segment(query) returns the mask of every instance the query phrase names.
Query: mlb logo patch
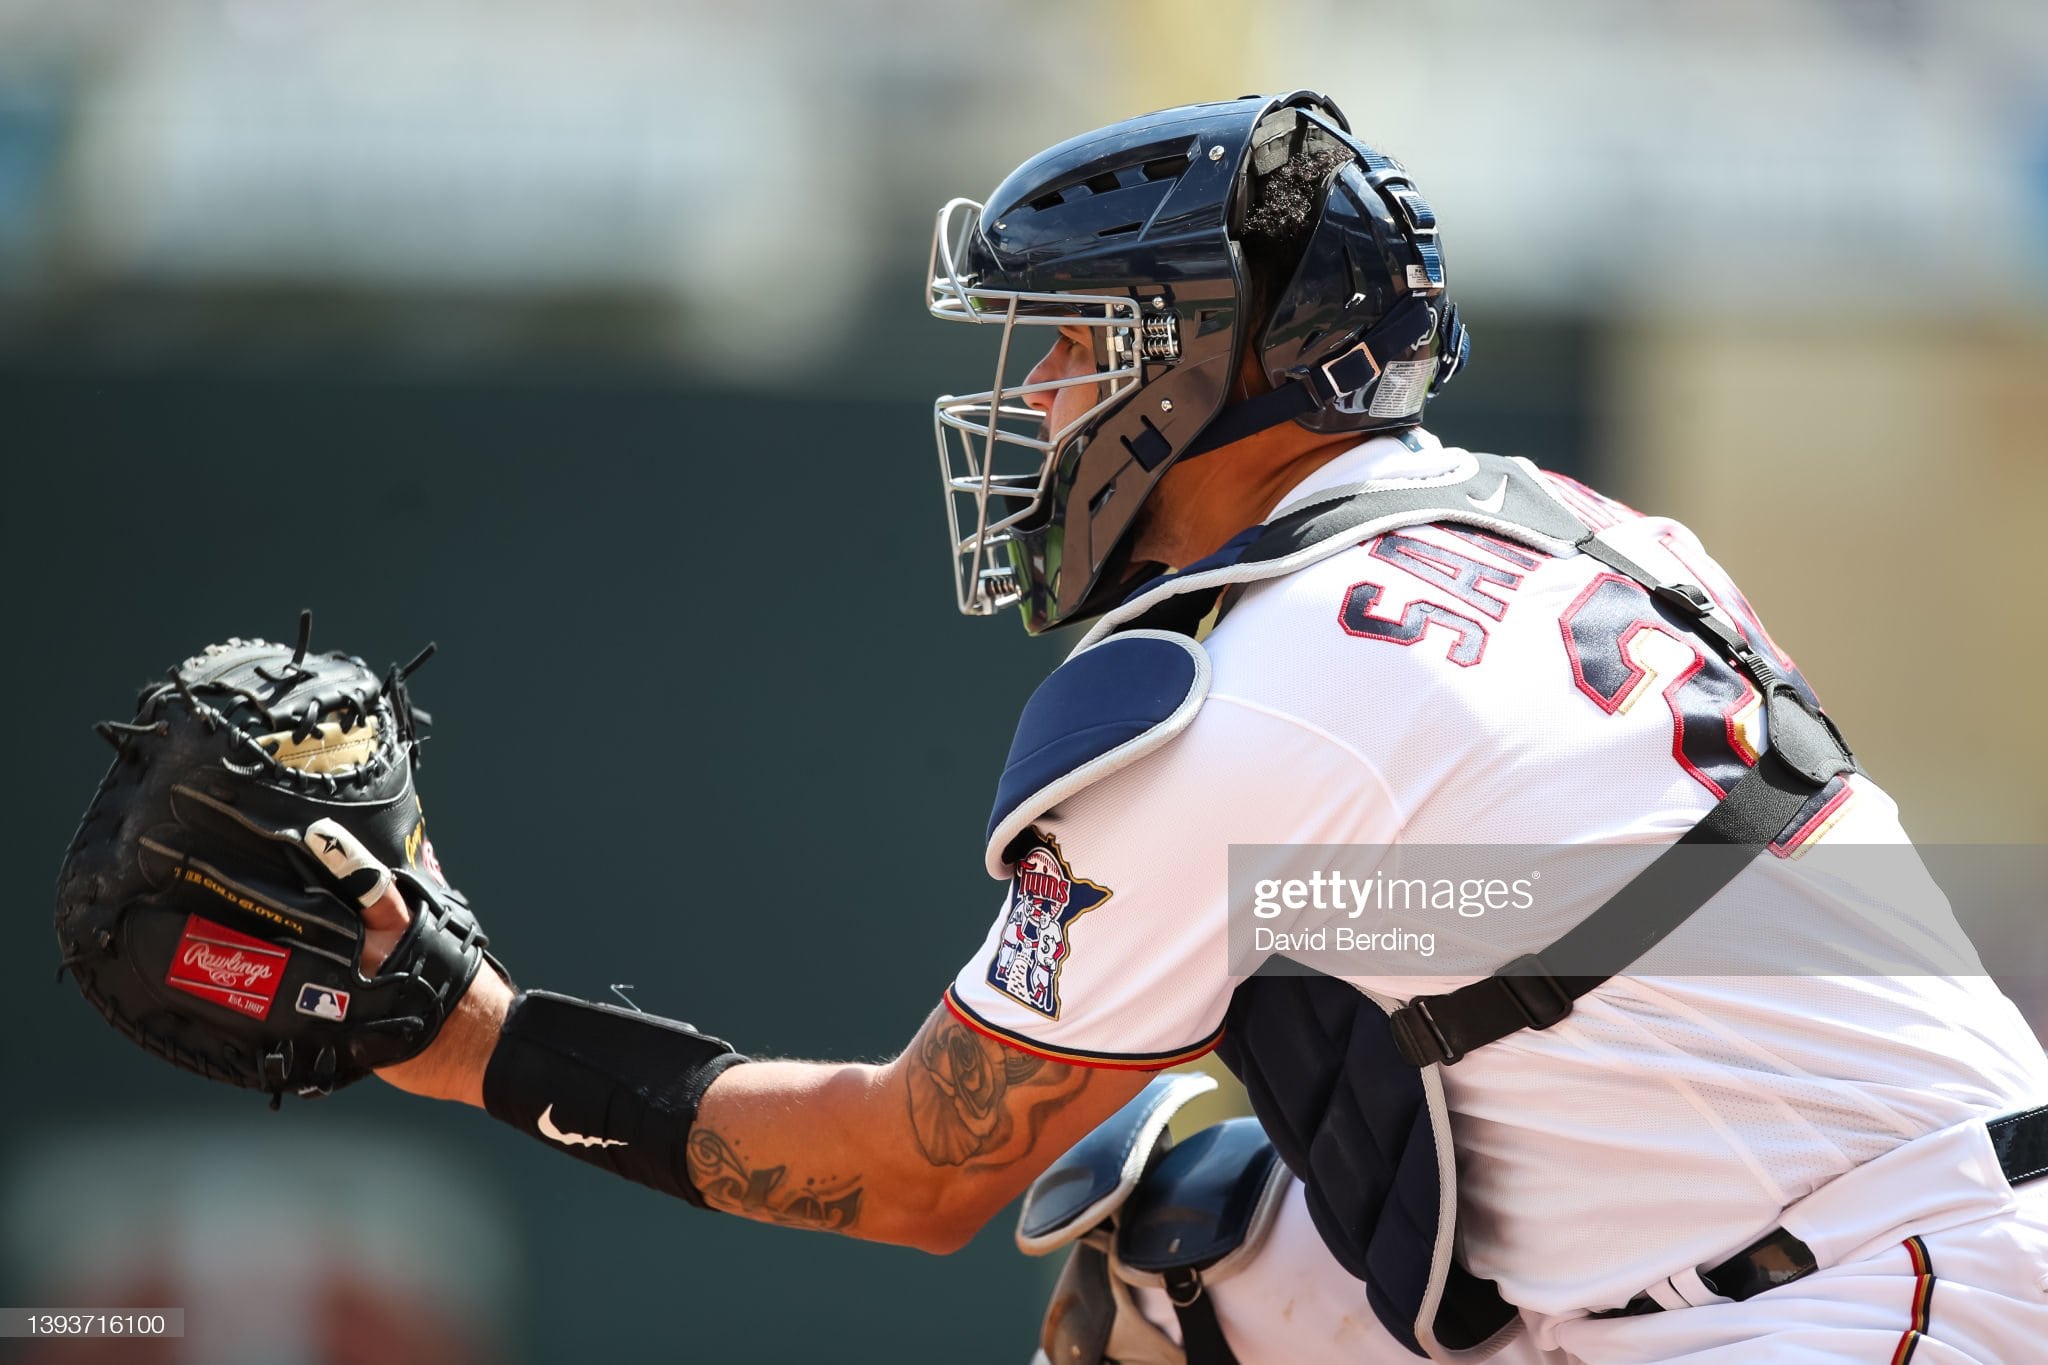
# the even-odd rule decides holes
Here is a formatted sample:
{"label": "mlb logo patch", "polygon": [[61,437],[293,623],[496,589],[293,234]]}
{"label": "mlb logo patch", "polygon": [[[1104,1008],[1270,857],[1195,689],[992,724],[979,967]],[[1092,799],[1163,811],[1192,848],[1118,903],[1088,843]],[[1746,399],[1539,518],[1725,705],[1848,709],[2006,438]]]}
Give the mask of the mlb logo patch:
{"label": "mlb logo patch", "polygon": [[317,1018],[339,1021],[346,1019],[350,996],[348,992],[312,983],[306,983],[301,986],[295,1006],[296,1011]]}
{"label": "mlb logo patch", "polygon": [[165,980],[168,986],[256,1019],[267,1019],[291,952],[194,914],[189,917]]}

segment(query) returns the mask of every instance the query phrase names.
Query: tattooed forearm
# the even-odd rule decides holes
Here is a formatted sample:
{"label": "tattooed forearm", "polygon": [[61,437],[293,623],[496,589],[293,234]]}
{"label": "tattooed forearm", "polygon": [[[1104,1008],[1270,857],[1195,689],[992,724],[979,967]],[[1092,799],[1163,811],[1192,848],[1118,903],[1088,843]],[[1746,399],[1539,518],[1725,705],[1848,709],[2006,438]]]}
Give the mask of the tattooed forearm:
{"label": "tattooed forearm", "polygon": [[921,1150],[932,1165],[993,1169],[1021,1159],[1032,1150],[1046,1121],[1084,1092],[1092,1077],[1089,1069],[1049,1061],[1011,1050],[974,1032],[942,1010],[931,1018],[913,1043],[904,1067],[910,1122]]}
{"label": "tattooed forearm", "polygon": [[829,1231],[946,1254],[964,1245],[1053,1159],[1143,1087],[1143,1073],[1070,1066],[977,1034],[942,1003],[903,1052],[883,1065],[763,1060],[724,1071],[705,1094],[682,1154],[689,1180],[709,1207],[764,1222]]}
{"label": "tattooed forearm", "polygon": [[778,1224],[838,1232],[850,1231],[858,1221],[864,1191],[859,1176],[807,1178],[793,1188],[785,1186],[789,1169],[784,1165],[750,1169],[728,1138],[700,1123],[690,1134],[687,1146],[690,1179],[708,1204],[715,1209]]}

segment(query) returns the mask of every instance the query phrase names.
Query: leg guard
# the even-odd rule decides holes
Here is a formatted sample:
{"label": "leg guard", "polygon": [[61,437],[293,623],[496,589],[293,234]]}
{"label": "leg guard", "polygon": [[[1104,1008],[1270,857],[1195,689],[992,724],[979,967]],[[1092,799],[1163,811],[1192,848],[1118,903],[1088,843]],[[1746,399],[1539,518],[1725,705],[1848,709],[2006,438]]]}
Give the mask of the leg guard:
{"label": "leg guard", "polygon": [[[1167,1124],[1184,1104],[1215,1086],[1207,1076],[1187,1073],[1162,1076],[1045,1171],[1027,1192],[1016,1236],[1021,1250],[1039,1256],[1075,1242],[1041,1329],[1041,1351],[1053,1365],[1232,1365],[1237,1357],[1224,1336],[1209,1291],[1210,1282],[1226,1279],[1259,1252],[1293,1178],[1253,1119],[1232,1119],[1173,1143]],[[1131,1285],[1164,1288],[1179,1321],[1183,1341],[1177,1346],[1147,1320],[1132,1295]]]}

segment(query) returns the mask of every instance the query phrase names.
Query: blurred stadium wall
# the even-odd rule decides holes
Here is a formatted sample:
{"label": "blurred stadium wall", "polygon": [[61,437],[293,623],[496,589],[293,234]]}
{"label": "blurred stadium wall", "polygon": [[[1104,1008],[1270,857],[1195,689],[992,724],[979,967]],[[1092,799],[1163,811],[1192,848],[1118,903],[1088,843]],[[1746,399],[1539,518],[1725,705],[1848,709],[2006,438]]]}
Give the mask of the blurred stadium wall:
{"label": "blurred stadium wall", "polygon": [[26,895],[0,1012],[9,1045],[2,1300],[93,1292],[140,1255],[107,1213],[50,1197],[95,1168],[148,1174],[150,1133],[175,1128],[160,1175],[241,1199],[138,1206],[216,1314],[204,1350],[231,1339],[236,1361],[344,1359],[328,1336],[217,1291],[239,1263],[190,1227],[270,1245],[304,1210],[267,1193],[279,1149],[372,1129],[363,1164],[474,1173],[442,1203],[334,1185],[347,1284],[376,1286],[391,1243],[476,1264],[415,1279],[427,1326],[489,1320],[464,1349],[521,1360],[1022,1359],[1047,1283],[996,1228],[953,1261],[798,1237],[661,1205],[465,1115],[371,1088],[276,1116],[146,1060],[53,986],[44,889],[103,758],[88,724],[127,711],[133,685],[210,638],[285,630],[311,604],[318,642],[390,658],[442,641],[418,690],[440,719],[424,779],[444,860],[524,979],[593,996],[625,978],[645,1007],[698,1020],[767,1053],[881,1056],[908,1036],[994,909],[977,835],[1015,709],[1064,646],[951,615],[929,441],[931,396],[981,385],[984,360],[924,317],[918,292],[933,210],[1056,139],[1144,108],[1270,89],[1326,88],[1363,132],[1407,161],[1445,220],[1452,285],[1476,328],[1475,363],[1430,418],[1447,440],[1529,455],[1690,521],[1735,571],[1925,840],[2044,843],[2040,507],[2048,330],[2048,11],[2034,0],[1517,0],[1019,3],[631,0],[0,0],[0,417],[12,713],[19,718],[5,870]]}

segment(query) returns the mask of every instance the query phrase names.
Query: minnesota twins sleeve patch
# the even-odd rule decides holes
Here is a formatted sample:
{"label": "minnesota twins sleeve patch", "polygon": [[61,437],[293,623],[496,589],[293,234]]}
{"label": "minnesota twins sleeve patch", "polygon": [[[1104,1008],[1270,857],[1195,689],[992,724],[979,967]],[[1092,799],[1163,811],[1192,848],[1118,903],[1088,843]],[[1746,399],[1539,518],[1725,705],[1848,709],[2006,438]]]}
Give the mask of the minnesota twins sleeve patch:
{"label": "minnesota twins sleeve patch", "polygon": [[1062,969],[1072,951],[1071,929],[1075,920],[1111,899],[1111,889],[1074,875],[1054,838],[1032,827],[1022,838],[998,945],[986,973],[989,985],[1051,1019],[1060,1017],[1059,983]]}

